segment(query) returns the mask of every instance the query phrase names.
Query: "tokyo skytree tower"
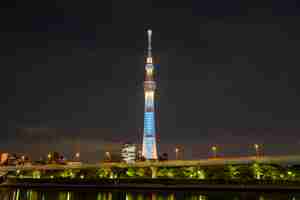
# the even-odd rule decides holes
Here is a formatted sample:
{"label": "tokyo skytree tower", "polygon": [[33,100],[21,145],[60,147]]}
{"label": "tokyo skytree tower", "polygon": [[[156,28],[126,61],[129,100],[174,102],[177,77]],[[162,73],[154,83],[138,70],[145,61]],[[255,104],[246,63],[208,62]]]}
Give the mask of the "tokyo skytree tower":
{"label": "tokyo skytree tower", "polygon": [[145,73],[144,90],[145,102],[144,119],[143,142],[142,151],[142,155],[145,159],[149,160],[154,159],[158,159],[157,150],[156,137],[155,114],[155,95],[156,83],[154,79],[154,65],[153,65],[151,41],[152,31],[148,29],[147,33],[148,37],[148,49],[145,67]]}

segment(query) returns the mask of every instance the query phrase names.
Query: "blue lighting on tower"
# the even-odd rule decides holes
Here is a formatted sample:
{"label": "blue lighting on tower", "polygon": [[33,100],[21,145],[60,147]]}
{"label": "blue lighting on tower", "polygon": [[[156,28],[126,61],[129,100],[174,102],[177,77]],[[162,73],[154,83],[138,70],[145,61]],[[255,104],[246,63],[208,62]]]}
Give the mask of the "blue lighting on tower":
{"label": "blue lighting on tower", "polygon": [[155,135],[155,125],[154,112],[145,112],[144,115],[144,142],[146,150],[145,154],[144,156],[148,159],[152,159],[153,155],[153,146],[155,145],[154,141]]}
{"label": "blue lighting on tower", "polygon": [[144,115],[144,133],[147,138],[148,135],[148,137],[150,136],[151,137],[155,135],[155,125],[154,116],[154,112],[145,112]]}

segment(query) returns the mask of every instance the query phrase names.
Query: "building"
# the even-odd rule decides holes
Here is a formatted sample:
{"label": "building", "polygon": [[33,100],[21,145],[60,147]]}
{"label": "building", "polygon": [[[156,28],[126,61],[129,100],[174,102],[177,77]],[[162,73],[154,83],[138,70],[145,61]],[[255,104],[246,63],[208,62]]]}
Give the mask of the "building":
{"label": "building", "polygon": [[19,164],[19,160],[16,154],[9,154],[7,159],[7,163],[5,164],[12,166],[18,165]]}
{"label": "building", "polygon": [[2,165],[6,163],[7,163],[7,162],[9,155],[8,153],[1,153],[0,156],[0,165]]}
{"label": "building", "polygon": [[121,154],[122,160],[126,162],[127,163],[134,163],[137,159],[137,146],[134,144],[124,144],[121,150]]}
{"label": "building", "polygon": [[156,136],[155,112],[155,95],[156,83],[154,79],[154,68],[152,54],[151,39],[152,33],[151,29],[147,31],[148,37],[148,50],[145,67],[145,71],[144,92],[145,100],[144,121],[143,140],[142,155],[143,157],[148,160],[154,160],[158,159],[157,151]]}
{"label": "building", "polygon": [[176,145],[175,150],[175,159],[178,160],[183,160],[184,158],[184,147],[181,145]]}

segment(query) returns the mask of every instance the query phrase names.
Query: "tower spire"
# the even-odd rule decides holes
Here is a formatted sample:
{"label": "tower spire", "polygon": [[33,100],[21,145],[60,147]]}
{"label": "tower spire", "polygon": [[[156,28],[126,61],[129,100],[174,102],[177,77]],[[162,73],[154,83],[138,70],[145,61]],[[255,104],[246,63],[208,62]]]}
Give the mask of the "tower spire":
{"label": "tower spire", "polygon": [[148,56],[149,58],[152,57],[152,54],[151,49],[152,51],[151,42],[152,30],[150,29],[147,30],[148,36]]}

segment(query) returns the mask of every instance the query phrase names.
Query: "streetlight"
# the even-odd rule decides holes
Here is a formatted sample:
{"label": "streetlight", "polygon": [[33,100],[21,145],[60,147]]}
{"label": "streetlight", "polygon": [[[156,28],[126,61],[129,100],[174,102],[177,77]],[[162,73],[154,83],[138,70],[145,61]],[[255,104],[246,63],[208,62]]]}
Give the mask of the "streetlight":
{"label": "streetlight", "polygon": [[24,166],[25,160],[25,156],[23,155],[21,157],[22,163]]}
{"label": "streetlight", "polygon": [[216,147],[215,145],[211,147],[211,149],[213,153],[213,157],[216,158],[217,156],[217,145]]}
{"label": "streetlight", "polygon": [[75,154],[76,160],[80,160],[80,153],[78,152]]}
{"label": "streetlight", "polygon": [[51,153],[48,153],[48,160],[51,160]]}
{"label": "streetlight", "polygon": [[180,159],[179,158],[178,153],[179,155],[179,148],[177,146],[175,149],[176,156],[176,160]]}
{"label": "streetlight", "polygon": [[259,157],[259,150],[260,146],[258,144],[254,144],[254,146],[256,153],[256,157]]}
{"label": "streetlight", "polygon": [[108,161],[111,161],[111,156],[110,152],[106,151],[108,152],[105,152],[106,157]]}

